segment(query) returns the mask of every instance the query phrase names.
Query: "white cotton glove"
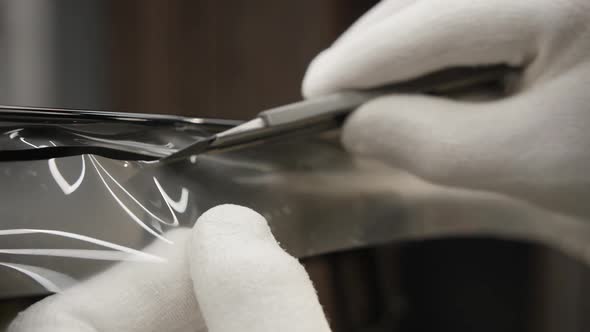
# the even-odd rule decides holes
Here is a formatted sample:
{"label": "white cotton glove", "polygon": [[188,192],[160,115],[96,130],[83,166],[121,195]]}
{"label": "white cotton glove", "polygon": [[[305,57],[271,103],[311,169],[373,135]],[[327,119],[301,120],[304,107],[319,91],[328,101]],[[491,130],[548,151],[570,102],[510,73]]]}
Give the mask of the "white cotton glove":
{"label": "white cotton glove", "polygon": [[146,251],[166,258],[168,262],[164,264],[123,262],[109,270],[60,294],[54,295],[32,306],[18,316],[9,329],[13,332],[58,332],[113,331],[121,332],[146,331],[198,331],[221,332],[256,331],[330,331],[308,275],[300,264],[279,247],[263,217],[250,209],[231,205],[223,205],[210,210],[200,217],[193,230],[185,229],[175,230],[166,235],[175,245],[160,242],[149,246]]}
{"label": "white cotton glove", "polygon": [[415,0],[389,0],[381,3],[364,16],[332,46],[317,57],[310,66],[303,83],[304,96],[310,97],[349,88],[364,88],[408,79],[448,67],[497,64],[504,63],[525,69],[520,81],[511,98],[489,102],[471,103],[421,95],[390,95],[367,103],[349,118],[343,130],[343,141],[348,150],[356,154],[378,158],[436,183],[503,193],[549,208],[580,216],[590,216],[590,204],[586,201],[590,195],[590,1],[586,0]]}

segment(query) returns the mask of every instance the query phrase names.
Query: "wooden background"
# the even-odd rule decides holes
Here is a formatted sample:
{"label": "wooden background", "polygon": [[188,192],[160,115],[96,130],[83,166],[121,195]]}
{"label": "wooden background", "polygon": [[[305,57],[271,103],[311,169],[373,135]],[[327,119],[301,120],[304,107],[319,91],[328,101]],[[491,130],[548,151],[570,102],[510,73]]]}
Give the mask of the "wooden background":
{"label": "wooden background", "polygon": [[308,0],[286,1],[264,0],[250,1],[244,0],[226,1],[206,0],[196,1],[184,0],[164,1],[148,0],[136,1],[113,1],[109,3],[110,22],[111,96],[114,109],[236,119],[245,119],[266,108],[301,99],[300,84],[308,63],[320,51],[326,47],[359,16],[377,1],[371,0]]}

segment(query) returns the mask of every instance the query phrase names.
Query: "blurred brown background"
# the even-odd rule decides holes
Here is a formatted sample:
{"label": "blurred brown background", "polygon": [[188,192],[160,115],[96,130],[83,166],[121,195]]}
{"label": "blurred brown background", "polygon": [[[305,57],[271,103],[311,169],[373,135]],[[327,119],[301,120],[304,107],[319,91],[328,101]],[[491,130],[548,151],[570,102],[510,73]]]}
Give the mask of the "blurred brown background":
{"label": "blurred brown background", "polygon": [[112,64],[112,105],[117,109],[179,114],[195,116],[244,119],[263,109],[300,99],[300,84],[307,65],[318,52],[328,46],[357,17],[377,1],[372,0],[278,1],[268,0],[248,1],[244,0],[228,1],[204,0],[200,1],[179,0],[175,1],[110,1],[108,7],[111,17],[109,45]]}
{"label": "blurred brown background", "polygon": [[[300,84],[307,65],[318,52],[325,48],[358,17],[374,4],[376,0],[301,0],[297,1],[245,0],[224,1],[206,0],[128,0],[124,1],[80,0],[0,0],[0,103],[4,104],[101,109],[235,119],[247,119],[262,109],[300,99]],[[311,258],[304,261],[317,289],[334,331],[585,331],[590,327],[586,312],[590,306],[589,271],[587,267],[554,251],[529,244],[487,239],[446,239],[372,248]]]}

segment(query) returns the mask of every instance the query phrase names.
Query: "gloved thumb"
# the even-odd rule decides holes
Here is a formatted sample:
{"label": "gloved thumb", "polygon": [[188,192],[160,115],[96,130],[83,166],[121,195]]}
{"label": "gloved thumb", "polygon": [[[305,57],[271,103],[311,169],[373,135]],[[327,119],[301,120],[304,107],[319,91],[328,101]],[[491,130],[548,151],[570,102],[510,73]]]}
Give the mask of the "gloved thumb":
{"label": "gloved thumb", "polygon": [[478,189],[492,187],[498,178],[509,177],[520,164],[513,159],[523,147],[513,144],[515,134],[523,131],[515,128],[526,125],[527,117],[523,117],[519,108],[514,106],[514,101],[508,100],[481,103],[459,101],[424,95],[392,95],[376,99],[364,105],[349,117],[343,129],[343,144],[353,154],[376,158],[437,183],[446,184]]}
{"label": "gloved thumb", "polygon": [[580,197],[587,197],[590,193],[587,176],[590,159],[587,148],[589,142],[587,112],[588,94],[583,93],[579,86],[589,76],[586,70],[576,68],[552,80],[525,88],[506,98],[483,102],[469,102],[424,95],[391,95],[373,100],[362,106],[348,118],[343,130],[343,144],[351,153],[379,159],[435,183],[471,189],[489,191],[505,194],[553,210],[584,217],[590,216],[590,209],[587,204],[580,204]]}
{"label": "gloved thumb", "polygon": [[262,332],[287,331],[311,331],[318,332],[330,330],[314,289],[307,273],[297,260],[285,252],[275,240],[263,216],[247,208],[233,205],[224,205],[213,208],[201,216],[194,228],[189,255],[191,274],[197,299],[209,332],[257,331]]}

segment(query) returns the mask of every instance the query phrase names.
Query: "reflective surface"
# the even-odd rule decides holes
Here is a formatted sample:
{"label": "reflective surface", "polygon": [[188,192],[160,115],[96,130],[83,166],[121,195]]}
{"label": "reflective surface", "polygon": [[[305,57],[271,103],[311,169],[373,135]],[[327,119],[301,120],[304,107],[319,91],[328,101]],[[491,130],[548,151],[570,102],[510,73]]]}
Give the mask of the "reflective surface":
{"label": "reflective surface", "polygon": [[300,257],[400,240],[447,236],[487,235],[541,242],[588,261],[590,226],[583,221],[550,213],[500,195],[438,187],[375,161],[354,159],[341,149],[338,131],[278,138],[256,145],[201,155],[176,164],[164,165],[155,162],[121,161],[90,155],[44,160],[0,163],[0,239],[0,297],[31,295],[58,291],[105,269],[119,261],[131,261],[135,264],[161,264],[163,258],[139,251],[152,241],[170,242],[166,237],[166,231],[176,227],[191,227],[202,212],[213,206],[224,203],[241,204],[257,210],[267,218],[278,240],[291,253]]}
{"label": "reflective surface", "polygon": [[89,154],[93,154],[121,160],[155,160],[169,155],[193,143],[200,138],[209,136],[213,133],[235,126],[239,121],[200,119],[175,116],[99,111],[18,107],[12,106],[0,106],[0,161],[35,160]]}

